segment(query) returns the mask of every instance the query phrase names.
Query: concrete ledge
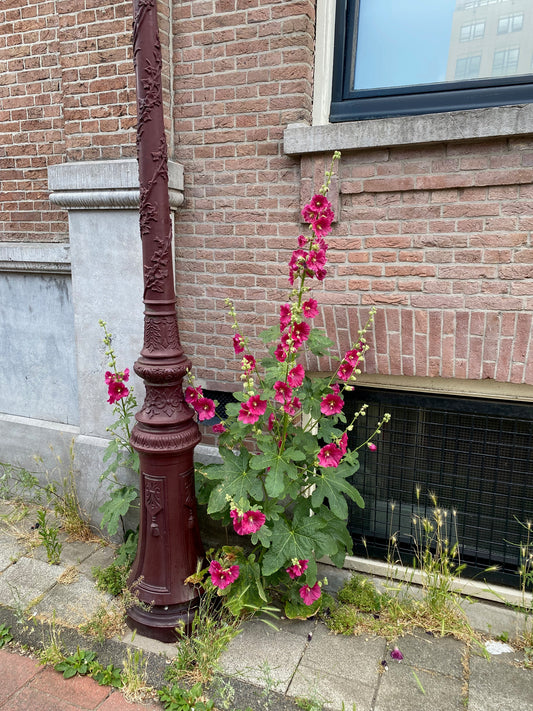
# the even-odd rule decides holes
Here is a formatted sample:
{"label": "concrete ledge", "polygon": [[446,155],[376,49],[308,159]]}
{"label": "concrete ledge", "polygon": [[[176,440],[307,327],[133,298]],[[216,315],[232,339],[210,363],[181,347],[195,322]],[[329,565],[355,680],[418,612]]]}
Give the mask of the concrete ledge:
{"label": "concrete ledge", "polygon": [[46,243],[25,243],[5,242],[0,244],[0,272],[58,273],[70,273],[71,266],[70,261],[70,250],[68,244]]}
{"label": "concrete ledge", "polygon": [[284,152],[289,155],[300,155],[338,150],[355,150],[382,147],[416,145],[457,141],[468,141],[509,136],[533,135],[533,104],[515,106],[495,107],[462,111],[347,122],[312,127],[302,124],[290,124],[284,132]]}

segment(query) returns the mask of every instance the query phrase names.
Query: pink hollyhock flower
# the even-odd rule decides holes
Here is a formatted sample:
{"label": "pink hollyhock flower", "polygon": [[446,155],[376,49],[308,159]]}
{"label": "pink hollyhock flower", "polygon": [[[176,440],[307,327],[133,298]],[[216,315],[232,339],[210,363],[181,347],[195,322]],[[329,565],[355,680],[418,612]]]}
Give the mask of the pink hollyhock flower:
{"label": "pink hollyhock flower", "polygon": [[343,360],[354,367],[356,366],[360,358],[361,352],[357,349],[352,349],[345,354]]}
{"label": "pink hollyhock flower", "polygon": [[283,405],[283,409],[285,413],[289,414],[290,416],[294,416],[297,411],[301,409],[301,402],[298,397],[294,397],[293,399],[288,401]]}
{"label": "pink hollyhock flower", "polygon": [[240,334],[236,333],[233,338],[233,345],[235,353],[235,354],[239,354],[243,352],[244,350],[244,340]]}
{"label": "pink hollyhock flower", "polygon": [[219,423],[212,426],[212,431],[215,433],[222,433],[226,431],[226,428],[224,424],[223,423]]}
{"label": "pink hollyhock flower", "polygon": [[307,252],[301,249],[299,249],[294,251],[289,262],[289,283],[292,285],[294,282],[294,278],[297,273],[301,267],[304,264],[307,257]]}
{"label": "pink hollyhock flower", "polygon": [[299,235],[298,240],[298,246],[301,248],[305,248],[307,244],[308,240],[308,238],[303,235]]}
{"label": "pink hollyhock flower", "polygon": [[306,266],[312,270],[316,273],[325,266],[327,262],[325,250],[321,249],[317,250],[312,250],[309,254],[306,260]]}
{"label": "pink hollyhock flower", "polygon": [[292,394],[292,388],[282,381],[277,381],[274,385],[275,394],[274,398],[276,402],[283,403],[291,399]]}
{"label": "pink hollyhock flower", "polygon": [[324,280],[327,275],[327,270],[325,269],[317,269],[316,274],[316,276],[317,280],[321,281]]}
{"label": "pink hollyhock flower", "polygon": [[309,203],[302,208],[301,213],[304,220],[306,222],[309,224],[318,217],[318,213]]}
{"label": "pink hollyhock flower", "polygon": [[256,366],[256,361],[253,355],[244,355],[241,362],[242,367],[246,372],[250,372],[254,370]]}
{"label": "pink hollyhock flower", "polygon": [[200,421],[212,419],[215,415],[215,406],[213,400],[207,398],[201,397],[192,405],[198,414],[198,418]]}
{"label": "pink hollyhock flower", "polygon": [[371,451],[376,451],[377,449],[377,448],[376,444],[372,443],[368,443],[368,449]]}
{"label": "pink hollyhock flower", "polygon": [[268,431],[272,431],[274,424],[276,420],[274,413],[271,413],[268,418],[267,425],[267,427]]}
{"label": "pink hollyhock flower", "polygon": [[291,334],[295,347],[299,348],[298,347],[309,338],[309,335],[311,330],[309,324],[305,322],[294,324],[292,329]]}
{"label": "pink hollyhock flower", "polygon": [[313,210],[317,212],[321,212],[329,209],[330,210],[332,209],[332,205],[325,195],[319,194],[314,195],[309,204]]}
{"label": "pink hollyhock flower", "polygon": [[322,413],[325,415],[331,415],[341,413],[344,403],[343,399],[338,395],[334,393],[329,394],[325,395],[322,399],[320,408]]}
{"label": "pink hollyhock flower", "polygon": [[391,658],[392,658],[398,661],[402,661],[404,658],[403,654],[401,652],[398,648],[399,647],[394,647],[392,651],[390,653]]}
{"label": "pink hollyhock flower", "polygon": [[286,303],[281,305],[280,310],[280,328],[282,331],[291,323],[292,313],[290,304]]}
{"label": "pink hollyhock flower", "polygon": [[233,582],[239,577],[239,565],[231,565],[228,569],[224,569],[218,561],[214,560],[210,562],[209,571],[213,585],[221,589],[225,588]]}
{"label": "pink hollyhock flower", "polygon": [[320,466],[325,467],[338,467],[343,455],[341,451],[334,443],[331,443],[322,447],[317,456]]}
{"label": "pink hollyhock flower", "polygon": [[249,424],[255,423],[266,410],[267,405],[267,401],[262,401],[259,395],[251,396],[247,402],[242,404],[237,418],[244,423]]}
{"label": "pink hollyhock flower", "polygon": [[292,387],[298,387],[302,385],[305,376],[305,372],[303,367],[300,363],[293,368],[289,372],[287,378],[287,383]]}
{"label": "pink hollyhock flower", "polygon": [[283,362],[286,360],[287,356],[287,351],[284,347],[283,344],[279,344],[276,349],[275,348],[274,354],[278,362]]}
{"label": "pink hollyhock flower", "polygon": [[315,234],[322,237],[330,233],[331,229],[332,219],[326,215],[321,215],[311,223],[312,228]]}
{"label": "pink hollyhock flower", "polygon": [[306,318],[315,318],[318,314],[318,303],[315,299],[311,298],[303,303],[302,306],[303,313]]}
{"label": "pink hollyhock flower", "polygon": [[340,391],[340,385],[337,383],[335,383],[332,385],[331,386],[333,393],[338,395]]}
{"label": "pink hollyhock flower", "polygon": [[295,579],[303,574],[308,567],[308,559],[301,559],[296,563],[287,568],[286,571],[291,579]]}
{"label": "pink hollyhock flower", "polygon": [[262,512],[255,510],[250,510],[241,515],[234,509],[230,511],[230,515],[233,521],[234,529],[238,535],[248,535],[254,533],[262,527],[266,520],[265,516]]}
{"label": "pink hollyhock flower", "polygon": [[337,375],[340,379],[344,381],[348,381],[352,374],[353,374],[354,368],[353,366],[346,362],[342,362],[337,371]]}
{"label": "pink hollyhock flower", "polygon": [[185,401],[190,404],[194,405],[199,399],[203,397],[203,392],[201,387],[196,387],[188,386],[185,391]]}
{"label": "pink hollyhock flower", "polygon": [[341,437],[339,441],[339,446],[341,453],[343,456],[346,454],[348,441],[348,436],[346,430]]}
{"label": "pink hollyhock flower", "polygon": [[108,401],[111,405],[128,396],[129,392],[128,388],[121,382],[114,381],[109,383],[108,388],[108,392],[109,396]]}
{"label": "pink hollyhock flower", "polygon": [[321,589],[318,582],[312,587],[307,586],[309,585],[304,585],[299,592],[300,596],[305,604],[309,606],[319,599],[321,595]]}

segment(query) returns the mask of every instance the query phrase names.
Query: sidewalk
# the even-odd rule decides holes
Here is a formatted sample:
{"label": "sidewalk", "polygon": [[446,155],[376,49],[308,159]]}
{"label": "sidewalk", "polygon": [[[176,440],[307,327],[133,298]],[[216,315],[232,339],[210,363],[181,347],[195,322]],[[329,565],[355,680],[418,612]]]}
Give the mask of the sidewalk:
{"label": "sidewalk", "polygon": [[[450,638],[437,638],[419,631],[395,640],[404,657],[400,663],[389,656],[394,645],[378,637],[333,636],[321,621],[280,621],[278,632],[257,619],[246,623],[220,660],[226,683],[225,706],[218,700],[218,708],[260,711],[293,711],[297,709],[349,711],[533,711],[533,670],[520,667],[524,655],[516,650],[484,656],[481,650]],[[109,606],[109,598],[96,590],[90,568],[109,564],[113,551],[96,543],[63,543],[60,566],[49,566],[43,547],[32,548],[32,534],[21,538],[14,528],[0,522],[0,624],[8,626],[16,642],[39,650],[49,644],[53,630],[59,633],[64,648],[73,654],[77,647],[94,651],[100,664],[120,667],[129,650],[143,649],[149,684],[159,689],[164,683],[165,670],[176,651],[176,647],[126,633],[101,643],[81,635],[77,627],[89,618],[102,603]],[[0,686],[0,711],[55,711],[144,709],[150,711],[163,708],[158,701],[148,701],[146,705],[126,703],[122,694],[83,676],[64,681],[62,675],[16,652],[11,645],[0,650],[0,668],[3,682]],[[495,635],[506,631],[512,638],[517,620],[507,608],[477,602],[471,606],[471,623],[490,628]],[[0,514],[9,512],[10,504],[0,502]],[[498,653],[505,647],[498,642],[493,649]],[[32,521],[22,522],[28,530]]]}

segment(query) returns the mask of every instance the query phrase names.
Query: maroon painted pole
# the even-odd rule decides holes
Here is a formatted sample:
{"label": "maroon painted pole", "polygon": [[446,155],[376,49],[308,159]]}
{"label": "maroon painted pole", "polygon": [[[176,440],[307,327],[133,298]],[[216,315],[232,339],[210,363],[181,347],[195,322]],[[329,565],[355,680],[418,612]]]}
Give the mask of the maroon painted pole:
{"label": "maroon painted pole", "polygon": [[170,210],[168,191],[167,147],[164,129],[161,77],[161,48],[159,40],[156,0],[133,0],[134,14],[133,45],[137,87],[137,143],[140,185],[140,227],[142,241],[145,315],[143,349],[133,369],[145,381],[146,397],[131,435],[131,444],[140,457],[140,533],[137,555],[130,577],[130,583],[136,582],[136,592],[140,601],[151,607],[136,605],[128,610],[127,623],[144,635],[164,641],[173,641],[176,637],[174,630],[182,621],[188,627],[199,601],[198,592],[184,580],[196,571],[198,561],[204,558],[199,532],[194,489],[193,452],[201,437],[190,407],[183,401],[182,380],[190,365],[181,348],[176,315]]}

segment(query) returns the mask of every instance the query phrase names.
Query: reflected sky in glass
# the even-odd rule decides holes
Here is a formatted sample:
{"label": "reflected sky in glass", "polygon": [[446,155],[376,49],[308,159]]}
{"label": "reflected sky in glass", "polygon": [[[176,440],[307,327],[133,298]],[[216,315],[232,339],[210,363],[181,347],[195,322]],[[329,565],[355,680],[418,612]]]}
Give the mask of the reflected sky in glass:
{"label": "reflected sky in glass", "polygon": [[432,83],[445,81],[453,16],[457,0],[360,0],[359,25],[354,83],[356,90]]}

